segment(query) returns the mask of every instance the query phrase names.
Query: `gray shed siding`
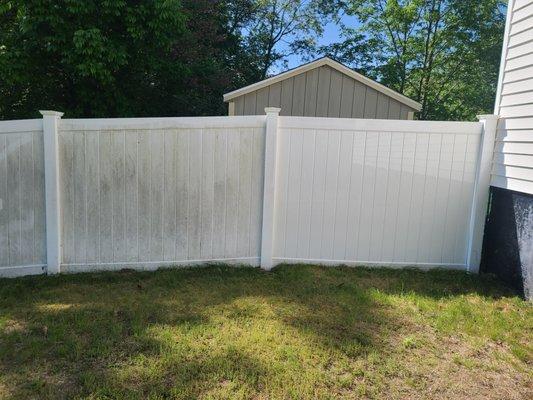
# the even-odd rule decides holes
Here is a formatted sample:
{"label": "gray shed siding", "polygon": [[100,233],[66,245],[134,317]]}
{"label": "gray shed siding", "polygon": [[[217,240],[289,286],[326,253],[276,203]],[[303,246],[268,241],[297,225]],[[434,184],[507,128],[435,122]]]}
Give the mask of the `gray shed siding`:
{"label": "gray shed siding", "polygon": [[316,68],[231,100],[234,104],[234,115],[263,115],[265,107],[281,107],[280,115],[295,116],[386,119],[408,119],[408,113],[417,111],[401,103],[328,66]]}

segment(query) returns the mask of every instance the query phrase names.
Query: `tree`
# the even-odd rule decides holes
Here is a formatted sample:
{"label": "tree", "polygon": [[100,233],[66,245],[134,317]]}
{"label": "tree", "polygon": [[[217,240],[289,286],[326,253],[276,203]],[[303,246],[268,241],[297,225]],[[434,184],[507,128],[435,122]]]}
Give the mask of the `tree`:
{"label": "tree", "polygon": [[357,17],[359,23],[357,27],[342,25],[343,40],[323,50],[329,52],[335,57],[353,66],[390,87],[420,102],[423,106],[419,119],[474,119],[477,112],[491,112],[495,95],[504,25],[505,3],[500,0],[342,0],[335,2],[336,10],[330,9],[340,22],[339,12]]}
{"label": "tree", "polygon": [[264,79],[273,65],[280,62],[284,63],[289,55],[306,53],[313,49],[316,43],[316,37],[322,33],[322,26],[316,0],[256,0],[251,9],[247,24],[243,27],[244,45],[248,51],[255,56],[260,72],[260,79]]}
{"label": "tree", "polygon": [[259,69],[250,60],[250,56],[242,44],[242,38],[240,34],[240,28],[246,21],[251,4],[250,0],[182,0],[187,22],[187,29],[182,37],[173,47],[174,59],[184,64],[185,68],[184,73],[181,77],[182,85],[174,92],[177,102],[175,115],[217,115],[226,113],[226,106],[223,101],[223,94],[233,88],[248,84],[257,79]]}
{"label": "tree", "polygon": [[[46,0],[13,0],[3,11],[2,19],[9,21],[9,27],[2,27],[0,63],[2,76],[0,112],[3,118],[35,115],[36,109],[44,107],[67,111],[69,115],[100,116],[132,115],[136,112],[145,116],[147,107],[143,107],[140,100],[147,104],[154,102],[161,104],[159,97],[162,73],[168,68],[172,47],[185,31],[185,16],[178,0],[145,2],[132,6],[126,1],[103,2],[94,0],[79,1],[69,0],[61,2]],[[174,75],[178,75],[184,67],[178,64],[174,66]]]}
{"label": "tree", "polygon": [[232,14],[232,7],[245,5],[248,0],[116,0],[112,1],[86,0],[10,0],[0,5],[0,118],[14,118],[38,116],[37,109],[50,108],[65,111],[69,117],[167,116],[221,114],[225,112],[222,95],[228,89],[255,78],[258,74],[253,65],[244,61],[249,56],[242,45],[239,31],[243,18]]}

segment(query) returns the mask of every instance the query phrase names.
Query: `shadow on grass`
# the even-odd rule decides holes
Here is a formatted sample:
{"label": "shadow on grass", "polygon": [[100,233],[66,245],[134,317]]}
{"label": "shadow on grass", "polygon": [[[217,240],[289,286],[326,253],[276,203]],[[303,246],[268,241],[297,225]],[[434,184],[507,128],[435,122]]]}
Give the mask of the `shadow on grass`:
{"label": "shadow on grass", "polygon": [[[268,274],[256,269],[214,266],[206,268],[164,270],[153,273],[119,272],[0,280],[0,373],[6,394],[15,398],[70,398],[76,396],[91,396],[95,398],[146,398],[150,396],[192,398],[206,393],[216,397],[248,398],[265,391],[268,384],[301,372],[304,364],[313,360],[313,351],[324,355],[336,354],[351,360],[373,353],[387,352],[387,334],[401,328],[406,323],[375,297],[375,293],[398,295],[412,293],[434,299],[471,293],[489,297],[507,296],[514,294],[488,277],[473,276],[454,271],[433,271],[336,268],[301,266],[280,266]],[[296,397],[313,394],[313,382],[299,382],[303,387]],[[325,356],[317,361],[326,370],[332,361]]]}

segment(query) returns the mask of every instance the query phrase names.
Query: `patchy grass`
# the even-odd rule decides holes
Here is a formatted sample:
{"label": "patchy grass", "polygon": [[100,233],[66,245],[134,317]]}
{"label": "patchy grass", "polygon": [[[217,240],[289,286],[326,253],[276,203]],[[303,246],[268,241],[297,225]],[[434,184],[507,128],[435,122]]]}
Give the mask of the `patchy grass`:
{"label": "patchy grass", "polygon": [[533,307],[488,277],[473,276],[459,272],[372,269],[328,268],[305,266],[282,266],[267,274],[257,269],[215,266],[201,269],[167,270],[150,273],[120,272],[0,280],[0,398],[167,399],[311,399],[355,398],[402,399],[532,399]]}

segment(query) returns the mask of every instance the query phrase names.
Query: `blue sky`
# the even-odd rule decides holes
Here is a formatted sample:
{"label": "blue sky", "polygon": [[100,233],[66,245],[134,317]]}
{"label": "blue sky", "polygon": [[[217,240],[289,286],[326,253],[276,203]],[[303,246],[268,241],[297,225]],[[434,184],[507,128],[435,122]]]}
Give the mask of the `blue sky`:
{"label": "blue sky", "polygon": [[[330,22],[324,26],[324,31],[321,37],[317,41],[319,45],[325,45],[333,43],[339,41],[340,32],[340,28],[336,23]],[[293,68],[299,66],[304,62],[300,56],[290,56],[288,61],[289,63],[289,68]],[[353,17],[344,16],[341,18],[344,24],[356,24],[356,19]],[[272,74],[283,72],[284,68],[275,67],[271,72]]]}

